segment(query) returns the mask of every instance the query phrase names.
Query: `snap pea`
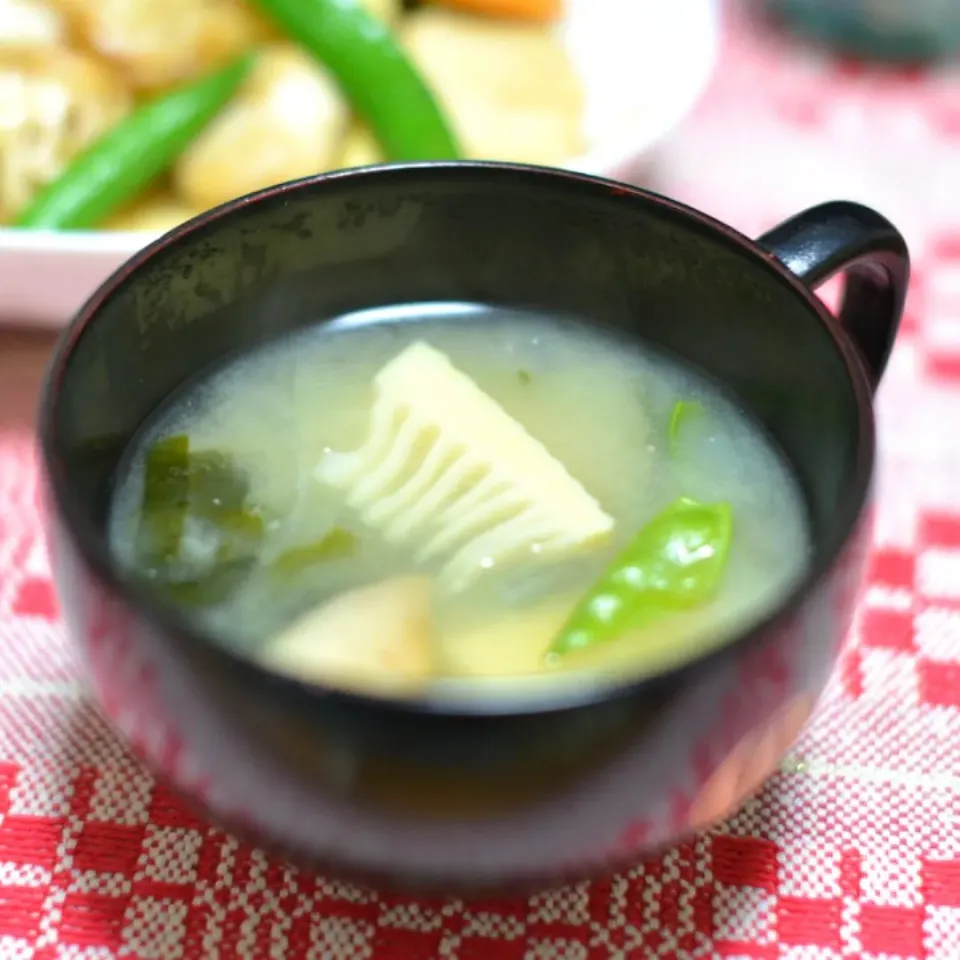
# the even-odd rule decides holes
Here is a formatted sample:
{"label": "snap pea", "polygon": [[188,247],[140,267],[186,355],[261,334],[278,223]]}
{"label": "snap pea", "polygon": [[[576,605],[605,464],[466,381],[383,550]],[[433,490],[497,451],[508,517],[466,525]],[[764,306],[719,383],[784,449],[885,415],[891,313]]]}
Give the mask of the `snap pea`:
{"label": "snap pea", "polygon": [[611,641],[628,631],[646,626],[671,613],[700,606],[714,597],[728,558],[733,528],[731,507],[726,503],[703,503],[681,496],[642,529],[607,569],[577,606],[549,649],[548,656],[564,655]]}
{"label": "snap pea", "polygon": [[80,229],[94,227],[117,208],[131,199],[167,168],[232,97],[249,71],[255,55],[247,53],[226,66],[143,105],[119,122],[74,159],[59,176],[43,189],[15,220],[15,226],[46,229]]}
{"label": "snap pea", "polygon": [[255,0],[255,4],[334,75],[348,100],[369,125],[380,143],[388,160],[403,161],[458,159],[459,151],[455,136],[437,101],[386,25],[367,11],[358,0]]}

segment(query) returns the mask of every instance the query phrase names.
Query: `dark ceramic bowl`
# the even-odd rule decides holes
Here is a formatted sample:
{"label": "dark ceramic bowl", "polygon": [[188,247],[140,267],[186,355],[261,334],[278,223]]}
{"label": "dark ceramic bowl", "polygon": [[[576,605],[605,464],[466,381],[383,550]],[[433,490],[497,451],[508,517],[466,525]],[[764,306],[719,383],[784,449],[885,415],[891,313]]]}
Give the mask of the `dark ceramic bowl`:
{"label": "dark ceramic bowl", "polygon": [[[726,813],[768,774],[810,713],[849,626],[868,538],[874,447],[872,396],[895,337],[908,278],[908,255],[901,235],[880,214],[847,202],[808,210],[755,242],[696,211],[625,185],[549,170],[497,164],[422,164],[336,173],[280,186],[212,211],[158,240],[117,272],[88,302],[60,341],[46,383],[40,424],[51,556],[65,616],[103,711],[144,762],[221,823],[309,864],[392,884],[464,891],[542,884],[624,864]],[[467,301],[562,310],[656,344],[706,371],[739,397],[781,444],[803,486],[814,542],[814,568],[778,611],[714,654],[658,677],[534,700],[461,705],[377,701],[281,679],[205,637],[122,579],[108,552],[105,523],[117,463],[138,428],[175,389],[210,365],[298,328],[362,308],[419,301]],[[831,316],[811,290],[837,271],[848,272],[841,318]]]}

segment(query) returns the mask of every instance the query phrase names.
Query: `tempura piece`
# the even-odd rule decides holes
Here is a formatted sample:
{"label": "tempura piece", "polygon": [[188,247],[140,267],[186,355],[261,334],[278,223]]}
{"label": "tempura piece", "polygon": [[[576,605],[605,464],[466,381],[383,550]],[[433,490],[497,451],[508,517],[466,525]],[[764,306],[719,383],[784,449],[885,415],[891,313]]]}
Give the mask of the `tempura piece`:
{"label": "tempura piece", "polygon": [[442,574],[453,590],[462,590],[490,567],[525,555],[568,556],[596,546],[609,538],[615,522],[552,455],[439,351],[420,341],[407,348],[380,370],[375,379],[376,396],[368,439],[357,451],[326,454],[315,471],[318,479],[345,492],[347,503],[359,513],[364,522],[391,542],[415,549],[419,562],[443,561]]}
{"label": "tempura piece", "polygon": [[199,208],[191,208],[167,189],[149,194],[116,213],[102,225],[105,230],[162,233],[170,230],[201,212]]}
{"label": "tempura piece", "polygon": [[227,61],[255,43],[276,35],[274,28],[250,5],[240,0],[55,0],[87,47],[113,62],[135,88],[154,90],[198,76]]}
{"label": "tempura piece", "polygon": [[63,42],[65,31],[62,19],[57,11],[41,0],[0,0],[0,56],[9,51],[33,50],[40,48],[59,45]]}
{"label": "tempura piece", "polygon": [[426,7],[403,20],[401,36],[406,48],[449,114],[469,158],[490,159],[558,165],[582,153],[585,145],[582,133],[583,93],[575,68],[562,43],[549,27],[474,16]]}
{"label": "tempura piece", "polygon": [[346,169],[372,165],[384,162],[384,156],[375,136],[367,124],[358,118],[354,118],[350,124],[335,162],[336,167]]}
{"label": "tempura piece", "polygon": [[312,174],[331,167],[349,119],[348,108],[330,76],[305,53],[290,44],[278,44],[265,49],[237,97],[207,127],[176,163],[173,174],[176,191],[190,204],[203,209],[273,184]]}
{"label": "tempura piece", "polygon": [[360,692],[381,693],[412,693],[423,687],[433,673],[433,636],[430,581],[424,577],[399,577],[348,591],[305,615],[268,643],[262,655],[264,665],[280,673],[306,681],[327,684]]}
{"label": "tempura piece", "polygon": [[120,119],[131,107],[130,97],[118,76],[105,65],[85,55],[60,47],[0,55],[0,222],[8,222],[85,147]]}

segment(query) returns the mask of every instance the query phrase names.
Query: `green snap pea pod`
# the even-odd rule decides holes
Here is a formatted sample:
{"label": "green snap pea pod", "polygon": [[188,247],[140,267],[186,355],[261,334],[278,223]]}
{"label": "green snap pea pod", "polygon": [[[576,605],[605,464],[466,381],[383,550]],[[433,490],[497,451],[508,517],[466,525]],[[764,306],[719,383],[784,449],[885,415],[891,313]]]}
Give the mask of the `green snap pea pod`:
{"label": "green snap pea pod", "polygon": [[365,9],[358,0],[254,0],[257,6],[333,74],[351,104],[370,126],[390,161],[405,161],[458,159],[459,148],[449,123],[426,83],[400,46],[389,28]]}
{"label": "green snap pea pod", "polygon": [[731,507],[726,503],[703,504],[683,496],[670,505],[643,528],[606,570],[599,580],[577,606],[548,651],[548,655],[564,655],[611,641],[628,631],[646,626],[671,613],[700,606],[714,597],[728,558],[733,528]]}
{"label": "green snap pea pod", "polygon": [[220,69],[143,105],[121,120],[74,159],[59,176],[40,192],[15,221],[15,226],[46,229],[83,229],[97,226],[104,218],[139,194],[155,177],[164,172],[232,97],[248,73],[255,56],[248,53]]}

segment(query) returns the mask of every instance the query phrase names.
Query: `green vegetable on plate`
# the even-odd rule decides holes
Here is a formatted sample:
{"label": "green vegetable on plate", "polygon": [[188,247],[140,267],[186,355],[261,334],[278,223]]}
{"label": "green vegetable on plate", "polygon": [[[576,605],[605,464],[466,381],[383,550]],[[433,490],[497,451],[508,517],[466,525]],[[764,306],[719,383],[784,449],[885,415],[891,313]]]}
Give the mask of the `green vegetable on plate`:
{"label": "green vegetable on plate", "polygon": [[83,229],[97,226],[102,220],[136,195],[170,166],[197,135],[232,97],[248,73],[255,59],[254,54],[245,54],[227,66],[145,104],[123,119],[73,160],[61,174],[39,193],[15,221],[15,226],[46,229]]}
{"label": "green vegetable on plate", "polygon": [[728,503],[702,503],[682,496],[651,520],[622,551],[578,605],[550,647],[548,656],[565,655],[612,641],[629,631],[645,627],[670,614],[706,604],[715,597],[728,558],[733,530],[732,511]]}
{"label": "green vegetable on plate", "polygon": [[256,5],[332,73],[354,108],[370,126],[390,161],[458,159],[460,152],[452,129],[436,99],[387,26],[366,10],[358,0],[254,0]]}

